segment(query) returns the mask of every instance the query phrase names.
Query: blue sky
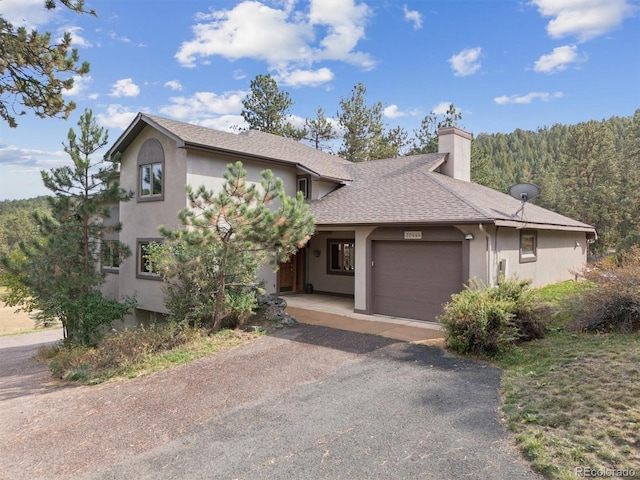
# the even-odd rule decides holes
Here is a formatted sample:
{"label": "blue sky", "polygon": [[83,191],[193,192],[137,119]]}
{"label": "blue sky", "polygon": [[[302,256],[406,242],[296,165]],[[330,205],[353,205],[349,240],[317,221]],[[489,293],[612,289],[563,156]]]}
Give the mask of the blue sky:
{"label": "blue sky", "polygon": [[36,118],[30,114],[18,118],[17,130],[0,123],[0,200],[26,198],[49,193],[42,185],[39,171],[69,163],[62,149],[69,128],[75,128],[80,113],[90,107],[114,142],[139,111],[225,130],[243,123],[240,113],[252,79],[259,74],[271,74],[294,101],[292,122],[300,124],[322,106],[327,117],[335,117],[340,102],[359,81],[366,86],[368,103],[383,102],[386,122],[389,127],[400,125],[411,134],[429,112],[442,113],[451,102],[462,112],[461,126],[474,134],[534,130],[540,127],[631,115],[640,105],[640,0],[265,0],[239,1],[211,0],[87,0],[87,7],[96,9],[98,16],[76,15],[61,8],[49,13],[42,6],[45,0],[0,0],[0,14],[11,23],[53,32],[54,38],[69,30],[82,60],[90,61],[92,71],[67,92],[78,108],[68,120]]}

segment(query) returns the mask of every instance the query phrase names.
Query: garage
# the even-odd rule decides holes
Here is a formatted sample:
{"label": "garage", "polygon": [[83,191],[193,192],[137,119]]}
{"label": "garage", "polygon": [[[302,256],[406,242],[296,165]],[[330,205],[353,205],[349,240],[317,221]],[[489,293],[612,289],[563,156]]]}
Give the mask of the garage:
{"label": "garage", "polygon": [[434,321],[436,317],[442,313],[442,304],[447,302],[452,294],[462,291],[463,279],[463,261],[462,242],[457,241],[372,241],[373,313],[429,321]]}

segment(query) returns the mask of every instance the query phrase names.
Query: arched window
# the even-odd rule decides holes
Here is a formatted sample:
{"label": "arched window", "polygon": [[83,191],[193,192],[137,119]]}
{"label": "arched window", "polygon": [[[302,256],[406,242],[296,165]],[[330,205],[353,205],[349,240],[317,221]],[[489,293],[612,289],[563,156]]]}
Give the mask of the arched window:
{"label": "arched window", "polygon": [[137,199],[139,202],[144,201],[158,201],[164,199],[164,152],[161,143],[156,138],[150,138],[144,142],[140,149],[137,162],[138,168],[138,176]]}

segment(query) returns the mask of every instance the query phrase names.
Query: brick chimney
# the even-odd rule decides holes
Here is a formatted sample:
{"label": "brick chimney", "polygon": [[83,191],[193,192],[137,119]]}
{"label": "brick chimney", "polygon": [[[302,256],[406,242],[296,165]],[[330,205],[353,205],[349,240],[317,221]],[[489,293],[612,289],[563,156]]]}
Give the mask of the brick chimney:
{"label": "brick chimney", "polygon": [[446,161],[440,168],[441,173],[456,179],[469,182],[470,178],[471,162],[470,158],[471,152],[471,134],[457,127],[445,127],[438,130],[438,153],[448,153]]}

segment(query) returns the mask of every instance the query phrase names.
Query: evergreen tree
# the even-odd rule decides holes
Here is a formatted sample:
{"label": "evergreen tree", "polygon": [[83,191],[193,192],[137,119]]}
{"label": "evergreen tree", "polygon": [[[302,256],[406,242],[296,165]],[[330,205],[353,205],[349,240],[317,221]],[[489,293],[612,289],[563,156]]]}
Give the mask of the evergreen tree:
{"label": "evergreen tree", "polygon": [[387,131],[379,138],[374,143],[371,152],[372,159],[393,158],[404,155],[409,144],[408,134],[402,127],[398,126]]}
{"label": "evergreen tree", "polygon": [[594,248],[602,252],[616,242],[616,225],[618,221],[618,209],[614,208],[617,198],[616,186],[619,180],[618,165],[616,161],[614,138],[606,123],[590,121],[573,126],[565,143],[559,165],[561,176],[561,200],[565,211],[569,216],[596,227],[600,240]]}
{"label": "evergreen tree", "polygon": [[411,143],[411,147],[408,153],[411,155],[418,154],[434,153],[438,152],[438,130],[445,127],[458,126],[458,122],[462,119],[462,114],[458,112],[454,104],[450,104],[446,113],[443,119],[439,121],[436,113],[432,111],[421,120],[421,125],[419,129],[414,131],[414,137]]}
{"label": "evergreen tree", "polygon": [[[89,65],[86,61],[80,64],[77,50],[71,48],[71,36],[69,32],[65,33],[59,44],[52,44],[50,32],[40,33],[36,30],[28,31],[23,27],[16,28],[0,15],[0,117],[12,127],[17,127],[15,115],[23,115],[27,112],[21,109],[15,110],[16,103],[33,110],[38,117],[54,117],[60,114],[66,119],[75,107],[74,102],[64,100],[63,93],[73,87],[73,75],[83,76],[89,72]],[[59,0],[59,3],[75,12],[95,15],[94,10],[86,11],[83,0]],[[56,0],[46,0],[44,6],[48,9],[56,8]]]}
{"label": "evergreen tree", "polygon": [[[119,230],[122,225],[104,220],[109,218],[111,207],[131,198],[132,194],[123,190],[118,183],[118,162],[95,161],[91,159],[95,152],[107,144],[108,134],[103,128],[98,126],[90,110],[85,110],[78,123],[80,136],[70,128],[64,150],[71,157],[72,165],[41,172],[45,186],[55,194],[48,198],[52,216],[35,214],[35,219],[41,234],[41,239],[21,244],[23,256],[2,259],[9,276],[9,295],[4,301],[11,306],[21,305],[27,311],[38,310],[44,318],[58,318],[62,323],[66,339],[72,342],[86,344],[95,342],[102,327],[124,317],[133,305],[131,299],[121,303],[103,298],[99,290],[105,278],[100,266],[102,241],[105,234]],[[117,249],[121,260],[128,255],[127,245],[119,244]]]}
{"label": "evergreen tree", "polygon": [[228,320],[248,314],[255,305],[255,292],[258,280],[257,269],[260,264],[269,264],[275,267],[307,243],[314,230],[314,222],[301,191],[294,197],[288,197],[284,192],[283,182],[269,170],[263,171],[260,185],[248,184],[242,163],[229,164],[224,175],[226,182],[218,194],[202,186],[195,190],[190,186],[186,186],[191,207],[181,211],[178,215],[183,227],[173,231],[161,227],[161,232],[167,240],[150,248],[150,258],[167,281],[167,306],[173,318],[197,326],[205,326],[216,333]]}
{"label": "evergreen tree", "polygon": [[332,123],[327,120],[324,114],[324,111],[320,106],[317,110],[316,118],[312,120],[308,119],[305,122],[306,129],[308,133],[306,139],[309,140],[316,149],[323,149],[322,146],[323,142],[327,142],[339,138],[335,128]]}
{"label": "evergreen tree", "polygon": [[344,132],[343,143],[338,155],[352,162],[361,162],[381,158],[379,147],[384,131],[382,102],[377,102],[370,106],[366,106],[366,88],[363,83],[359,83],[353,88],[349,98],[341,98],[340,103],[340,110],[337,114],[338,121]]}
{"label": "evergreen tree", "polygon": [[620,160],[620,181],[617,206],[620,212],[620,222],[618,227],[620,242],[617,249],[628,249],[632,244],[640,245],[640,221],[639,217],[640,207],[640,108],[631,119],[631,123],[626,134],[618,135],[622,138]]}
{"label": "evergreen tree", "polygon": [[242,101],[243,107],[241,114],[243,118],[249,125],[249,129],[256,130],[298,140],[305,138],[306,130],[296,128],[288,121],[289,111],[293,104],[289,93],[280,91],[276,81],[269,75],[257,75],[250,85],[251,93]]}

